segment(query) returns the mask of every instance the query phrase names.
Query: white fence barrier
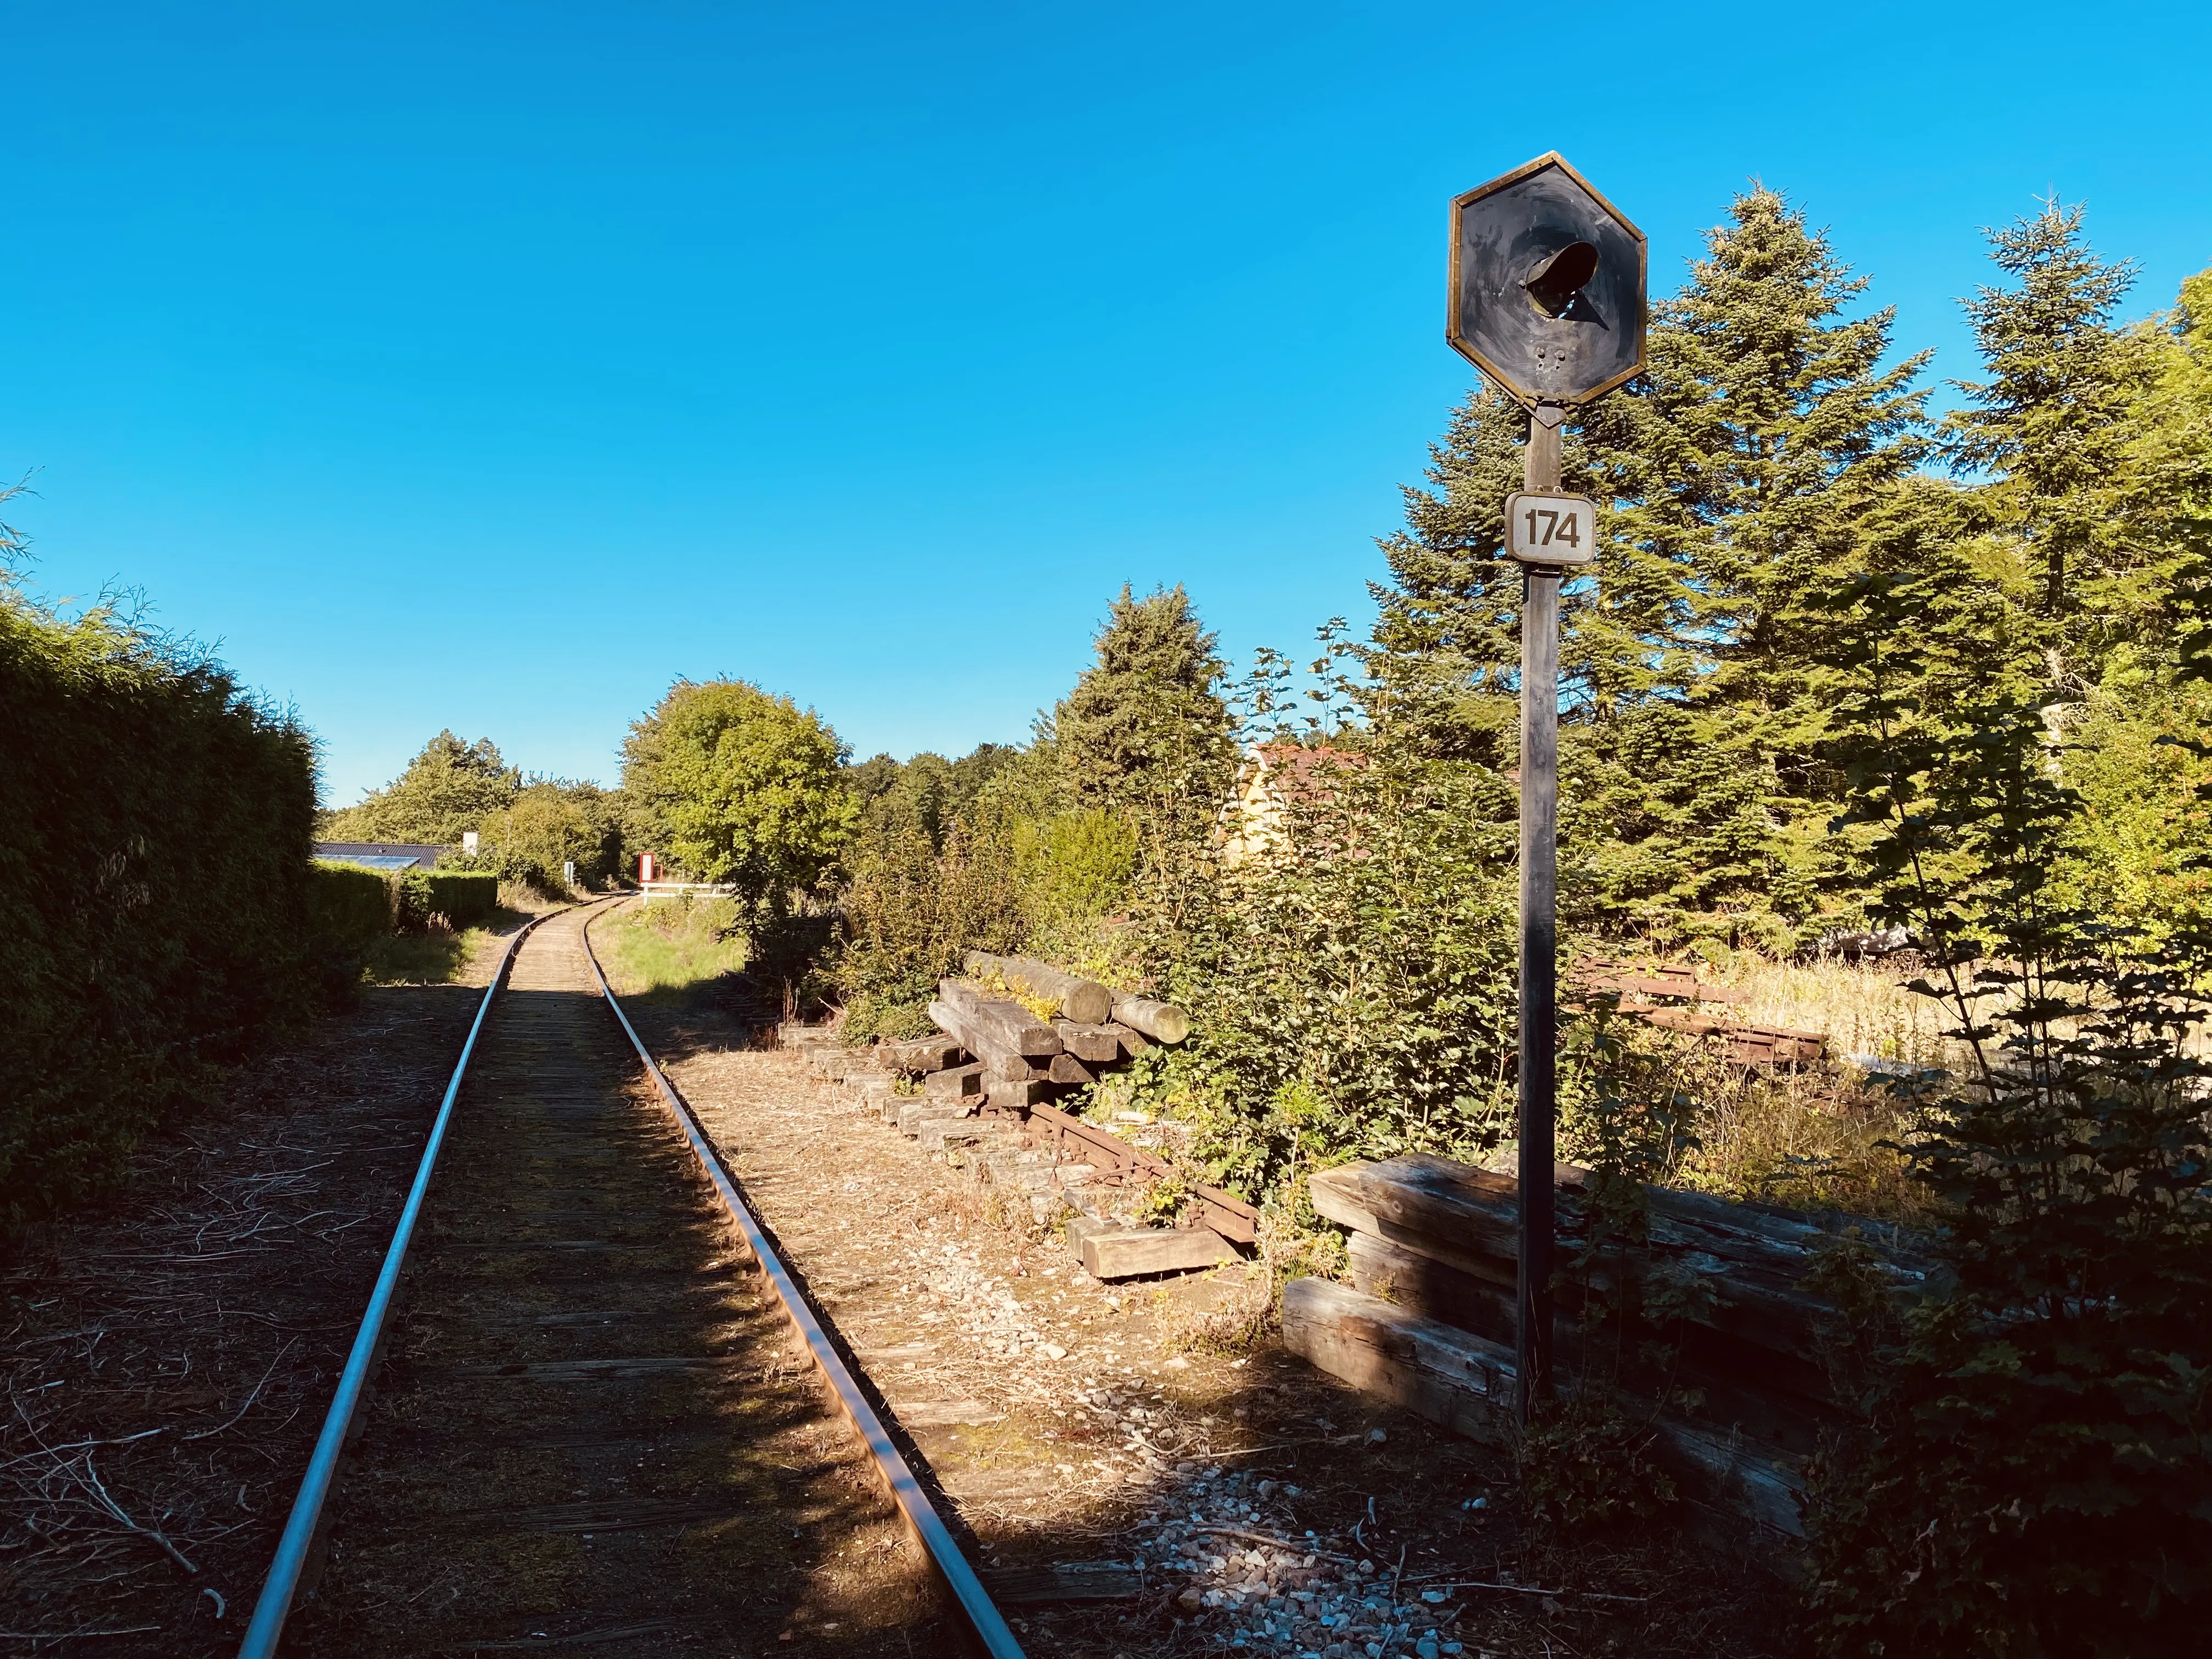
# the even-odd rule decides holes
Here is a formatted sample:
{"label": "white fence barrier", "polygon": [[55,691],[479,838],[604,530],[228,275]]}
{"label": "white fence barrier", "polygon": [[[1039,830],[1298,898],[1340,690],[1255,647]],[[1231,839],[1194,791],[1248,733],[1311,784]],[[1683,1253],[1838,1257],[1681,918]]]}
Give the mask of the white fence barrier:
{"label": "white fence barrier", "polygon": [[734,884],[720,884],[669,882],[647,882],[641,884],[641,903],[649,905],[655,896],[673,897],[690,894],[702,894],[716,896],[732,896],[738,890]]}

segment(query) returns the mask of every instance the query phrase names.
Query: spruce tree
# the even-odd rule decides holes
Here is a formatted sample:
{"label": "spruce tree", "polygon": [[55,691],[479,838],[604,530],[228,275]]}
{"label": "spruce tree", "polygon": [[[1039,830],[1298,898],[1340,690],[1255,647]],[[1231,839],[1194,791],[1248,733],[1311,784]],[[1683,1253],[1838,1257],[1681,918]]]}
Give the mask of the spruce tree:
{"label": "spruce tree", "polygon": [[1213,633],[1205,629],[1181,584],[1137,599],[1126,584],[1095,640],[1095,660],[1054,711],[1052,735],[1066,794],[1076,805],[1141,811],[1182,824],[1196,802],[1202,821],[1209,823],[1226,787],[1233,750],[1229,712],[1218,688],[1226,672]]}
{"label": "spruce tree", "polygon": [[1779,193],[1756,186],[1736,199],[1681,293],[1655,308],[1650,371],[1629,395],[1598,405],[1583,437],[1588,485],[1616,504],[1595,592],[1574,642],[1589,685],[1581,773],[1606,850],[1598,865],[1602,908],[1617,920],[1664,932],[1725,933],[1785,945],[1819,909],[1820,886],[1840,873],[1820,834],[1837,783],[1819,759],[1828,696],[1813,660],[1817,628],[1802,599],[1855,559],[1864,523],[1923,457],[1917,357],[1886,369],[1893,313],[1849,315],[1868,287]]}
{"label": "spruce tree", "polygon": [[[1925,455],[1917,359],[1885,369],[1893,313],[1850,314],[1867,287],[1778,193],[1756,187],[1736,199],[1681,293],[1654,307],[1649,373],[1594,409],[1565,443],[1565,483],[1606,507],[1597,565],[1569,577],[1562,598],[1563,809],[1571,904],[1586,923],[1648,932],[1667,941],[1717,932],[1783,944],[1820,908],[1841,864],[1822,832],[1838,783],[1820,757],[1826,697],[1804,597],[1856,559],[1863,529]],[[1393,573],[1367,658],[1378,733],[1407,735],[1431,754],[1510,765],[1516,719],[1521,573],[1502,556],[1502,501],[1520,483],[1526,416],[1486,387],[1457,410],[1428,470],[1433,490],[1408,490],[1407,532],[1382,544]]]}
{"label": "spruce tree", "polygon": [[1958,383],[1971,402],[1946,424],[1953,466],[1984,481],[1977,494],[2010,553],[2033,574],[2036,614],[2055,624],[2053,677],[2076,691],[2094,681],[2105,655],[2142,619],[2161,586],[2157,545],[2126,507],[2129,454],[2137,437],[2136,410],[2156,380],[2160,356],[2144,334],[2118,326],[2115,314],[2136,278],[2132,264],[2100,261],[2086,241],[2081,206],[2064,207],[2053,198],[2039,212],[1988,234],[1994,260],[2010,284],[1984,288],[1965,306],[1987,369],[1985,380]]}
{"label": "spruce tree", "polygon": [[2130,475],[2145,497],[2130,505],[2138,513],[2162,509],[2185,521],[2212,518],[2212,268],[2183,280],[2176,309],[2144,331],[2156,372],[2136,413],[2136,434],[2129,460]]}
{"label": "spruce tree", "polygon": [[1431,447],[1426,477],[1433,489],[1405,488],[1407,529],[1378,542],[1394,578],[1390,585],[1370,584],[1379,613],[1364,661],[1370,678],[1365,709],[1378,735],[1432,757],[1476,761],[1498,769],[1508,764],[1515,738],[1521,572],[1504,554],[1504,501],[1522,483],[1526,415],[1510,399],[1483,383],[1453,412],[1444,437]]}

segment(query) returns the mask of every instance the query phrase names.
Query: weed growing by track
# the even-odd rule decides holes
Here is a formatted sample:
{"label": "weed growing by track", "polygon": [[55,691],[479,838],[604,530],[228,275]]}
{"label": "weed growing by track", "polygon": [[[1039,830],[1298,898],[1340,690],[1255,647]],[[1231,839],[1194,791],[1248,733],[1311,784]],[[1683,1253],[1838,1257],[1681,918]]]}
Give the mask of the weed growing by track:
{"label": "weed growing by track", "polygon": [[696,899],[688,895],[645,906],[626,908],[594,926],[593,937],[611,982],[619,994],[639,995],[679,990],[743,969],[748,957],[737,904],[728,898]]}

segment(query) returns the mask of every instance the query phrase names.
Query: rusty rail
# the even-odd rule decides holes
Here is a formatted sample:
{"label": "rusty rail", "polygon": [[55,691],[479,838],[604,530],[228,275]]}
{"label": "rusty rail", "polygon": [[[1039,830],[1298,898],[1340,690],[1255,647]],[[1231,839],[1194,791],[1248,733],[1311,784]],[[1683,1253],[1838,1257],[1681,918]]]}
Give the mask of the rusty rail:
{"label": "rusty rail", "polygon": [[586,956],[608,1004],[698,1161],[741,1232],[759,1270],[770,1284],[789,1322],[805,1344],[833,1400],[866,1445],[878,1476],[951,1600],[975,1645],[991,1659],[1024,1659],[1023,1650],[850,1370],[842,1360],[695,1116],[636,1034],[592,948],[587,920],[583,932]]}
{"label": "rusty rail", "polygon": [[[1164,1179],[1174,1173],[1171,1165],[1152,1152],[1068,1113],[1040,1103],[1028,1108],[1030,1123],[1052,1133],[1056,1150],[1065,1151],[1072,1140],[1084,1160],[1123,1176],[1133,1174],[1147,1179]],[[1231,1243],[1251,1243],[1258,1239],[1258,1210],[1217,1188],[1194,1183],[1191,1189],[1192,1202],[1200,1222]]]}

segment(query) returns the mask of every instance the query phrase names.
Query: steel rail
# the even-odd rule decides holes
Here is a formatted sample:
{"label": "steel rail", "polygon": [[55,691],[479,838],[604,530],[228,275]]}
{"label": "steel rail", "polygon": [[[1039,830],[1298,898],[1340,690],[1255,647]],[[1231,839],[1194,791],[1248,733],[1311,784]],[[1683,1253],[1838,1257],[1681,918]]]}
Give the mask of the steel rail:
{"label": "steel rail", "polygon": [[992,1659],[1024,1659],[1023,1650],[852,1374],[836,1349],[696,1117],[636,1033],[591,947],[588,918],[582,931],[586,958],[609,1005],[702,1169],[719,1194],[762,1272],[774,1288],[787,1319],[803,1340],[833,1399],[866,1445],[879,1476],[981,1650]]}
{"label": "steel rail", "polygon": [[445,1093],[380,1273],[240,1650],[240,1659],[270,1659],[277,1649],[344,1448],[373,1368],[411,1238],[472,1053],[494,1000],[504,984],[520,943],[547,915],[526,923],[509,940],[483,997]]}

